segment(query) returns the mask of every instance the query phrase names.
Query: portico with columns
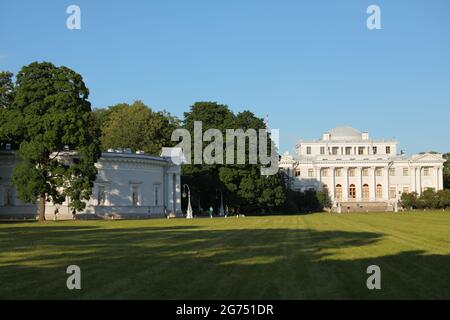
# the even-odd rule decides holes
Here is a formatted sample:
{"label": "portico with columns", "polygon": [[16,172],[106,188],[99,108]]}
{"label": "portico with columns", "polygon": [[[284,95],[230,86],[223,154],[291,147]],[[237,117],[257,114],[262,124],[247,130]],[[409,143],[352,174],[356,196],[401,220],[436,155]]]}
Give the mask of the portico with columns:
{"label": "portico with columns", "polygon": [[318,190],[327,190],[335,207],[357,204],[366,208],[373,207],[391,209],[399,199],[402,193],[416,192],[420,195],[423,191],[429,188],[436,190],[443,190],[443,166],[444,160],[442,154],[425,153],[408,156],[397,153],[398,142],[393,139],[370,139],[368,133],[362,133],[350,127],[337,127],[322,135],[321,139],[314,141],[300,141],[296,147],[296,155],[285,154],[280,158],[279,166],[289,177],[290,187],[295,190],[313,189]]}

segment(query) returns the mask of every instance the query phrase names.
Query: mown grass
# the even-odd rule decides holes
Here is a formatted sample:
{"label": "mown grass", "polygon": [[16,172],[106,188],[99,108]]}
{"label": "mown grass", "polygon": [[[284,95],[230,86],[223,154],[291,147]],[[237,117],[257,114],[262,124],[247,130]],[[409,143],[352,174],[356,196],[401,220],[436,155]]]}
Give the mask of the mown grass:
{"label": "mown grass", "polygon": [[[96,298],[107,299],[369,299],[405,298],[420,299],[450,299],[450,212],[420,212],[419,213],[321,214],[294,216],[274,216],[235,218],[109,221],[82,221],[37,223],[33,222],[11,223],[0,223],[0,299],[51,299],[55,298],[86,299]],[[80,266],[82,274],[82,289],[69,291],[66,287],[66,267],[73,264]],[[381,267],[381,290],[371,291],[366,288],[367,267],[374,264]]]}

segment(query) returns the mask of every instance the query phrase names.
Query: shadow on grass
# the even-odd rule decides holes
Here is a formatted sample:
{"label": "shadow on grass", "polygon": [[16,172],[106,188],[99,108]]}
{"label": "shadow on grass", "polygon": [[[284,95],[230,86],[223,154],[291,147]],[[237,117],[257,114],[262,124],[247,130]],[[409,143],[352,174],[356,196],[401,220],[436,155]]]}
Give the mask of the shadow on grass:
{"label": "shadow on grass", "polygon": [[[0,229],[0,298],[83,298],[192,299],[277,299],[404,298],[450,298],[450,256],[428,255],[421,251],[412,251],[375,258],[360,258],[383,238],[384,234],[367,232],[323,231],[307,229],[242,229],[212,230],[195,226],[182,226],[123,228],[103,228],[99,226],[52,226],[4,227]],[[82,271],[82,290],[69,291],[66,287],[66,267],[72,264],[79,265]],[[382,291],[369,291],[366,286],[367,267],[373,264],[380,266],[382,271]],[[346,249],[345,259],[335,253]]]}

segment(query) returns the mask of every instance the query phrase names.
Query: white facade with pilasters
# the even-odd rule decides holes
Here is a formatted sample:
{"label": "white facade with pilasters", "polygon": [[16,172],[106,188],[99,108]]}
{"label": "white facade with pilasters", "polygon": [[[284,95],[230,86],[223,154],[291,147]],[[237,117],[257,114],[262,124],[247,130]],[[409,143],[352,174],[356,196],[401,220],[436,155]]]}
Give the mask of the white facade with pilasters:
{"label": "white facade with pilasters", "polygon": [[362,133],[350,127],[338,127],[323,134],[321,139],[314,141],[300,141],[296,146],[296,155],[286,153],[281,157],[279,165],[289,178],[290,188],[297,190],[311,189],[328,191],[335,208],[342,206],[354,207],[358,205],[361,209],[374,207],[390,209],[398,200],[402,193],[416,192],[420,195],[425,190],[429,188],[436,190],[443,190],[443,166],[444,160],[442,154],[432,154],[428,153],[418,154],[408,157],[397,153],[398,142],[394,140],[378,140],[370,139],[368,133]]}

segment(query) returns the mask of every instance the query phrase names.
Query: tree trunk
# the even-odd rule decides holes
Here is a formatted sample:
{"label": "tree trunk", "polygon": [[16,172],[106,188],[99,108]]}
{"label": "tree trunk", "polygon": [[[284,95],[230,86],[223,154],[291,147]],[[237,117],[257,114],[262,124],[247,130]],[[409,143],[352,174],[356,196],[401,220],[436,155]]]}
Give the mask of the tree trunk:
{"label": "tree trunk", "polygon": [[46,200],[45,193],[41,193],[39,199],[39,222],[41,222],[45,221],[45,210]]}

